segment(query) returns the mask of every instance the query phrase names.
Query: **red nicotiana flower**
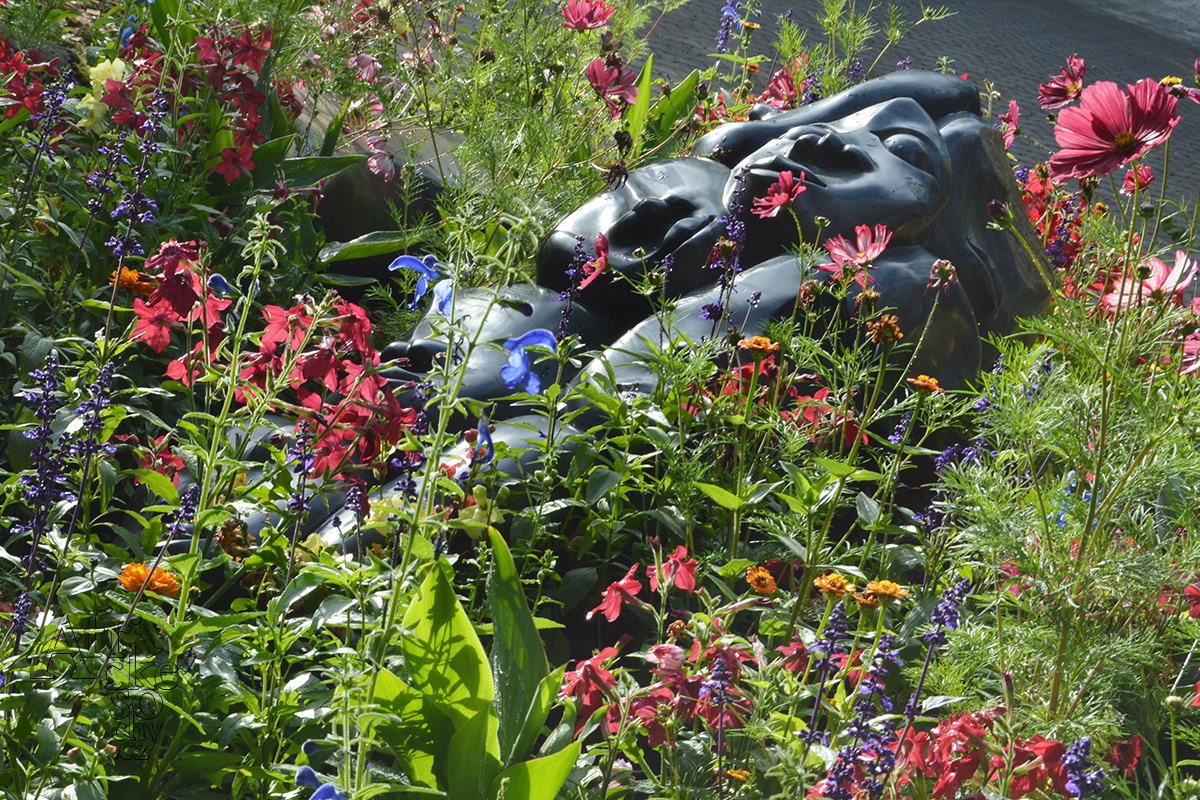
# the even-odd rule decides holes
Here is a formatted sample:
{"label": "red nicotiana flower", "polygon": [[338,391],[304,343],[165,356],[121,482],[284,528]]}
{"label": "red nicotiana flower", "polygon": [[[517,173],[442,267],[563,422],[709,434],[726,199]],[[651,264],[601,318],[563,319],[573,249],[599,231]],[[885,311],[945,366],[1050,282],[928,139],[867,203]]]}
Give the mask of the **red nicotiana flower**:
{"label": "red nicotiana flower", "polygon": [[144,341],[157,353],[163,352],[170,342],[171,331],[183,322],[183,317],[175,313],[169,305],[148,305],[140,298],[134,298],[134,311],[138,318],[136,326],[131,338],[135,340],[140,339]]}
{"label": "red nicotiana flower", "polygon": [[298,305],[286,310],[279,306],[269,305],[262,310],[267,323],[262,336],[261,346],[264,350],[269,347],[275,350],[275,345],[282,343],[294,350],[300,347],[313,320],[304,305]]}
{"label": "red nicotiana flower", "polygon": [[1155,178],[1150,167],[1146,165],[1138,165],[1127,172],[1119,193],[1126,196],[1132,196],[1136,193],[1144,193]]}
{"label": "red nicotiana flower", "polygon": [[797,638],[788,644],[779,646],[775,649],[783,655],[782,666],[795,674],[800,674],[806,669],[809,659],[807,648],[801,640]]}
{"label": "red nicotiana flower", "polygon": [[1062,149],[1048,161],[1052,181],[1060,183],[1072,177],[1081,179],[1097,175],[1107,175],[1119,167],[1139,158],[1152,148],[1165,142],[1180,119],[1176,111],[1177,99],[1171,96],[1158,82],[1144,78],[1135,85],[1127,86],[1128,95],[1113,82],[1099,82],[1087,87],[1083,92],[1080,105],[1062,110],[1055,128],[1055,139]]}
{"label": "red nicotiana flower", "polygon": [[579,663],[575,669],[565,673],[558,699],[576,698],[579,702],[576,730],[577,734],[594,712],[605,704],[605,695],[608,689],[616,685],[616,679],[611,672],[604,668],[603,664],[617,655],[617,647],[605,647],[594,656]]}
{"label": "red nicotiana flower", "polygon": [[766,197],[754,199],[752,212],[762,219],[776,217],[782,208],[787,207],[807,189],[803,184],[805,174],[802,170],[797,180],[792,171],[786,170],[780,172],[778,181],[769,186]]}
{"label": "red nicotiana flower", "polygon": [[561,11],[564,19],[563,25],[569,29],[579,31],[599,28],[604,26],[615,11],[615,7],[610,7],[602,0],[569,0]]}
{"label": "red nicotiana flower", "polygon": [[178,486],[179,480],[178,471],[185,467],[183,459],[172,452],[170,446],[171,433],[166,433],[155,440],[156,449],[139,452],[138,457],[141,468],[155,471],[170,478],[175,486]]}
{"label": "red nicotiana flower", "polygon": [[873,236],[870,226],[862,225],[856,228],[857,248],[840,235],[826,241],[824,245],[833,260],[832,263],[818,265],[818,270],[839,273],[844,277],[853,277],[854,282],[865,288],[866,280],[872,280],[865,270],[873,268],[873,262],[885,249],[892,235],[883,224],[875,225]]}
{"label": "red nicotiana flower", "polygon": [[[696,572],[698,565],[697,559],[687,557],[687,548],[681,544],[666,560],[662,566],[662,586],[673,582],[676,587],[690,593],[694,591],[696,584]],[[647,570],[651,592],[659,591],[660,581],[658,572],[654,565],[648,565]]]}
{"label": "red nicotiana flower", "polygon": [[594,282],[607,267],[609,262],[609,244],[607,238],[604,234],[599,234],[594,242],[595,252],[594,258],[583,265],[584,278],[578,286],[581,291]]}
{"label": "red nicotiana flower", "polygon": [[220,163],[211,168],[227,180],[230,185],[244,173],[253,169],[255,165],[251,159],[253,155],[253,147],[247,144],[238,149],[224,148],[220,155]]}
{"label": "red nicotiana flower", "polygon": [[1074,54],[1066,59],[1068,67],[1060,69],[1060,76],[1050,76],[1050,84],[1039,84],[1039,101],[1043,109],[1050,109],[1059,108],[1078,98],[1083,90],[1083,79],[1085,71],[1084,61]]}
{"label": "red nicotiana flower", "polygon": [[648,605],[641,601],[637,600],[636,596],[642,588],[642,584],[634,578],[640,566],[634,564],[624,578],[611,584],[605,591],[601,603],[586,614],[586,619],[590,620],[597,611],[601,611],[609,622],[613,622],[619,617],[622,605],[626,603],[642,606]]}
{"label": "red nicotiana flower", "polygon": [[1189,604],[1189,617],[1194,619],[1200,616],[1200,584],[1195,584],[1185,588],[1183,593]]}
{"label": "red nicotiana flower", "polygon": [[1019,106],[1015,100],[1010,100],[1008,111],[1007,115],[1000,115],[999,120],[1005,124],[1002,134],[1006,150],[1010,148],[1020,131],[1019,126]]}
{"label": "red nicotiana flower", "polygon": [[255,72],[261,72],[261,65],[266,56],[272,41],[272,29],[267,25],[257,36],[257,41],[249,28],[245,29],[239,38],[228,36],[222,40],[222,44],[229,49],[231,59],[234,65],[245,66]]}

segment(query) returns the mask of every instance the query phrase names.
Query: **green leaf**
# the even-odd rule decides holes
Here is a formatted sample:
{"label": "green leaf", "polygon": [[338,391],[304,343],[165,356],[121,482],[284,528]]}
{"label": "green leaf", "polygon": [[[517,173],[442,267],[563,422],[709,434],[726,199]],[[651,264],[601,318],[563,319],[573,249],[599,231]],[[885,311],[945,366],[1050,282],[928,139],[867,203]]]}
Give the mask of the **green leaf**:
{"label": "green leaf", "polygon": [[811,507],[798,498],[781,492],[777,492],[776,496],[783,500],[791,512],[797,514],[806,514],[811,511]]}
{"label": "green leaf", "polygon": [[448,753],[447,795],[456,800],[486,800],[488,786],[501,767],[498,755],[494,750],[496,743],[497,715],[489,708],[484,708],[459,727],[450,741]]}
{"label": "green leaf", "polygon": [[666,95],[661,97],[650,112],[651,119],[657,120],[657,126],[660,138],[665,138],[678,121],[691,115],[695,104],[692,96],[699,81],[699,74],[698,70],[693,70],[681,83],[676,86]]}
{"label": "green leaf", "polygon": [[430,570],[416,597],[407,610],[401,625],[412,632],[401,639],[401,647],[414,688],[443,706],[458,726],[492,704],[494,697],[493,683],[486,654],[467,616],[443,571],[435,567]]}
{"label": "green leaf", "polygon": [[145,487],[172,505],[179,504],[179,493],[171,479],[162,474],[152,470],[144,469],[139,469],[132,472]]}
{"label": "green leaf", "polygon": [[696,481],[695,486],[703,493],[719,505],[727,509],[735,510],[743,505],[745,501],[723,488],[715,485]]}
{"label": "green leaf", "polygon": [[379,282],[376,277],[360,276],[355,276],[336,273],[322,273],[314,276],[317,281],[326,285],[345,287],[356,287],[374,285]]}
{"label": "green leaf", "polygon": [[622,474],[603,467],[597,467],[588,477],[585,499],[587,506],[592,507],[622,481]]}
{"label": "green leaf", "polygon": [[250,172],[254,189],[259,190],[273,187],[278,174],[278,169],[293,146],[293,136],[287,136],[266,142],[254,149],[253,156],[254,169]]}
{"label": "green leaf", "polygon": [[626,112],[625,116],[628,126],[628,131],[633,141],[633,159],[637,158],[642,150],[643,140],[642,135],[649,112],[650,104],[651,72],[653,60],[653,54],[649,54],[643,66],[638,82],[638,95],[636,101]]}
{"label": "green leaf", "polygon": [[561,687],[566,668],[565,664],[555,671],[544,677],[539,684],[537,690],[527,711],[521,729],[509,755],[508,763],[511,763],[529,754],[548,716],[555,699]]}
{"label": "green leaf", "polygon": [[856,497],[855,501],[859,522],[864,528],[868,529],[872,527],[877,523],[880,512],[880,507],[878,503],[863,492],[859,492]]}
{"label": "green leaf", "polygon": [[513,558],[503,537],[493,528],[490,533],[492,548],[492,562],[487,581],[487,591],[495,629],[491,658],[492,673],[496,691],[496,709],[499,720],[499,746],[505,764],[512,763],[515,745],[525,724],[525,718],[538,694],[540,683],[550,671],[543,645],[528,607]]}
{"label": "green leaf", "polygon": [[832,475],[839,478],[851,476],[857,470],[853,466],[840,461],[818,457],[814,459],[815,463],[822,467]]}
{"label": "green leaf", "polygon": [[346,156],[285,158],[282,162],[285,184],[291,189],[301,189],[315,187],[321,180],[331,177],[364,160],[366,155],[347,155]]}
{"label": "green leaf", "polygon": [[497,798],[504,786],[504,797],[525,800],[554,800],[565,782],[579,756],[580,742],[574,742],[561,750],[550,755],[515,764],[502,771],[491,781],[488,798]]}
{"label": "green leaf", "polygon": [[405,765],[408,778],[415,784],[431,789],[446,785],[448,772],[447,752],[455,730],[452,722],[433,701],[403,683],[389,670],[381,670],[375,682],[375,703],[388,715],[360,715],[359,722],[366,736],[374,734],[389,745],[396,756]]}
{"label": "green leaf", "polygon": [[318,260],[326,264],[346,260],[389,254],[405,249],[419,239],[414,234],[398,231],[377,231],[359,237],[349,242],[335,243],[325,246],[318,255]]}
{"label": "green leaf", "polygon": [[189,48],[194,45],[197,32],[193,26],[184,21],[179,8],[179,0],[159,0],[148,7],[159,40],[168,44],[176,37],[180,43]]}
{"label": "green leaf", "polygon": [[728,562],[719,569],[717,574],[727,578],[731,577],[744,576],[750,567],[755,565],[755,561],[748,559],[735,559]]}
{"label": "green leaf", "polygon": [[334,116],[327,131],[323,137],[320,155],[326,157],[332,156],[336,150],[343,126],[351,104],[351,100],[347,99],[338,114]]}

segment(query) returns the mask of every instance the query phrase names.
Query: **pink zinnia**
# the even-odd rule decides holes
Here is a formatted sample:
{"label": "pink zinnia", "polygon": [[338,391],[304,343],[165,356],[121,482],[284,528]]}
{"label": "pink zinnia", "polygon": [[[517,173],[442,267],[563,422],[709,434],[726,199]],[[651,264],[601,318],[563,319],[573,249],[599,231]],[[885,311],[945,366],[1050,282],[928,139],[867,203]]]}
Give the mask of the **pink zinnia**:
{"label": "pink zinnia", "polygon": [[862,225],[856,228],[857,247],[853,246],[843,237],[839,235],[826,241],[824,245],[834,262],[817,266],[820,271],[839,272],[845,275],[853,275],[855,282],[865,287],[865,281],[870,279],[865,270],[872,268],[874,260],[885,250],[891,234],[883,224],[876,225],[873,236],[870,226]]}
{"label": "pink zinnia", "polygon": [[1059,76],[1050,76],[1050,84],[1039,84],[1039,101],[1044,109],[1060,108],[1079,97],[1083,88],[1083,79],[1085,71],[1084,61],[1074,54],[1066,59],[1068,66],[1061,69]]}
{"label": "pink zinnia", "polygon": [[777,182],[768,187],[767,196],[754,199],[752,212],[761,218],[769,218],[777,216],[780,209],[790,205],[807,188],[802,184],[806,174],[801,170],[799,181],[795,179],[792,171],[782,171]]}
{"label": "pink zinnia", "polygon": [[563,25],[569,29],[579,31],[599,28],[605,26],[616,8],[607,6],[604,0],[569,0],[561,11],[564,18]]}
{"label": "pink zinnia", "polygon": [[1122,187],[1119,191],[1121,195],[1132,196],[1136,193],[1144,192],[1154,180],[1150,166],[1139,165],[1127,171]]}
{"label": "pink zinnia", "polygon": [[1019,132],[1019,108],[1016,100],[1010,100],[1008,114],[999,116],[999,120],[1004,123],[1006,127],[1002,131],[1003,138],[1006,150],[1010,148]]}
{"label": "pink zinnia", "polygon": [[1174,268],[1168,269],[1164,262],[1156,258],[1149,258],[1146,263],[1150,270],[1150,276],[1144,280],[1133,278],[1125,278],[1118,282],[1113,291],[1105,294],[1100,301],[1103,308],[1121,310],[1150,301],[1161,302],[1168,300],[1178,302],[1181,297],[1183,289],[1189,285],[1197,274],[1198,267],[1195,261],[1191,260],[1186,252],[1177,250]]}
{"label": "pink zinnia", "polygon": [[1055,128],[1056,141],[1062,149],[1051,158],[1048,164],[1053,182],[1060,183],[1072,177],[1081,179],[1096,175],[1105,175],[1145,154],[1149,150],[1166,141],[1180,118],[1175,111],[1177,101],[1158,82],[1144,78],[1134,86],[1127,86],[1128,95],[1113,82],[1099,82],[1087,87],[1083,92],[1080,106],[1064,109]]}

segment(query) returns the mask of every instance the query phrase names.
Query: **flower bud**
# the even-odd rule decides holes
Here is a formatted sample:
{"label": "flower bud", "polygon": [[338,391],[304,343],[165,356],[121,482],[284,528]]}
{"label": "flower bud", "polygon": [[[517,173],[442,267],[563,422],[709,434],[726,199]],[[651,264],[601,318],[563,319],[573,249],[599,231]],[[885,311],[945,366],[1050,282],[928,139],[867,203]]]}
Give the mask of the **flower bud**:
{"label": "flower bud", "polygon": [[1176,695],[1170,695],[1165,698],[1165,705],[1174,711],[1182,710],[1185,706],[1185,699]]}

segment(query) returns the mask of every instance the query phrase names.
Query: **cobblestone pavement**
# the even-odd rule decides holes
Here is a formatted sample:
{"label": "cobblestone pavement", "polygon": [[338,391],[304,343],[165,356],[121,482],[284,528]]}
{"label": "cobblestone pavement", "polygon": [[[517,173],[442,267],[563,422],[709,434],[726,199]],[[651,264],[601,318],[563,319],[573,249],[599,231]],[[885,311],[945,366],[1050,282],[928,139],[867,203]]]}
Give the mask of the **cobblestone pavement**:
{"label": "cobblestone pavement", "polygon": [[[1074,53],[1086,60],[1086,82],[1109,80],[1124,84],[1146,77],[1178,76],[1190,83],[1200,51],[1200,0],[929,0],[928,5],[958,12],[947,19],[923,23],[886,53],[873,75],[887,74],[901,58],[911,57],[913,68],[934,68],[941,55],[952,59],[954,73],[966,73],[981,86],[988,79],[1002,96],[996,114],[1005,111],[1010,98],[1021,106],[1021,129],[1029,135],[1018,139],[1012,152],[1025,163],[1048,158],[1047,148],[1034,145],[1034,140],[1053,148],[1053,132],[1037,102],[1037,86],[1065,65],[1065,57]],[[655,56],[655,75],[681,78],[692,69],[708,67],[723,0],[694,0],[662,19],[647,42]],[[1168,197],[1195,203],[1200,183],[1200,106],[1181,99],[1178,109],[1182,117],[1171,140]],[[815,31],[815,17],[822,7],[820,0],[766,0],[757,4],[760,48],[751,48],[769,56],[775,53],[766,43],[773,41],[775,19],[791,7],[796,24]],[[891,0],[910,21],[920,18],[920,0]],[[1154,153],[1148,161],[1157,174],[1161,168],[1161,153]]]}

